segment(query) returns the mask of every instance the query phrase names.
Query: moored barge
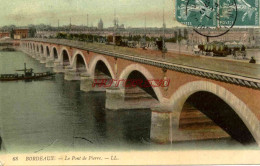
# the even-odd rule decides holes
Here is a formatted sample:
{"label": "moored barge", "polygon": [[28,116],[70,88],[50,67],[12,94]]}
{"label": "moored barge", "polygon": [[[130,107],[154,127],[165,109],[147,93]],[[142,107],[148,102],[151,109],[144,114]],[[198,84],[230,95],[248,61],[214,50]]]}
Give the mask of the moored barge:
{"label": "moored barge", "polygon": [[24,80],[37,79],[47,77],[51,77],[55,75],[55,73],[51,72],[34,73],[32,68],[28,69],[26,67],[26,62],[24,65],[24,69],[20,70],[15,70],[18,71],[22,71],[25,73],[23,74],[17,74],[19,73],[11,74],[1,74],[0,77],[0,81],[9,81]]}

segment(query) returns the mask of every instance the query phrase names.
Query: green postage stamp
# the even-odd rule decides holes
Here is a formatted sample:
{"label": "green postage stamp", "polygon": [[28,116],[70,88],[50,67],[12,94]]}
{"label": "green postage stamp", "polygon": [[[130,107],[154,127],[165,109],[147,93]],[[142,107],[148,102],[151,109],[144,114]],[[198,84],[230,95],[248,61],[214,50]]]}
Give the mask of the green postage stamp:
{"label": "green postage stamp", "polygon": [[214,27],[221,27],[230,28],[234,26],[237,27],[246,27],[259,26],[259,0],[176,0],[175,5],[176,5],[175,10],[176,17],[177,21],[188,26],[192,26],[197,28]]}

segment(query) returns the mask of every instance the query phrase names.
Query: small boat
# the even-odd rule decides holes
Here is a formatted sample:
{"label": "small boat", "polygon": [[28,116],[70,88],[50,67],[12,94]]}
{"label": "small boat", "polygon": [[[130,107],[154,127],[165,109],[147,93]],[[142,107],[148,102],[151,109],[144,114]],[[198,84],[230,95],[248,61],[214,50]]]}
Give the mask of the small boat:
{"label": "small boat", "polygon": [[1,74],[0,77],[0,81],[9,81],[24,80],[39,79],[39,78],[50,77],[55,75],[55,73],[49,72],[38,73],[34,73],[32,68],[28,69],[26,67],[26,63],[24,63],[24,69],[18,70],[15,71],[22,71],[25,73],[23,74],[16,74],[18,73],[12,74]]}

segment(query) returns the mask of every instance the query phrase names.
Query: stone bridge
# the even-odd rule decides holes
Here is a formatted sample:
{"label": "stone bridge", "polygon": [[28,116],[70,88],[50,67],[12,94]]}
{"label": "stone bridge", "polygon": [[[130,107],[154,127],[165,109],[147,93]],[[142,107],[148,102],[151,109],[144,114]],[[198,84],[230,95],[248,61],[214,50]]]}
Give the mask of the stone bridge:
{"label": "stone bridge", "polygon": [[[172,53],[163,53],[156,51],[120,47],[96,43],[88,43],[54,39],[27,39],[21,41],[21,49],[26,53],[34,58],[38,59],[41,63],[46,63],[46,67],[53,67],[53,70],[58,73],[64,73],[65,80],[77,80],[81,81],[81,90],[86,92],[95,91],[102,91],[106,92],[106,107],[108,110],[131,109],[142,109],[147,108],[151,109],[151,123],[150,136],[153,141],[161,143],[177,141],[207,139],[231,137],[242,143],[248,143],[255,142],[260,146],[260,69],[259,65],[208,58],[180,55],[172,55]],[[101,79],[112,80],[124,80],[135,79],[148,81],[154,86],[145,88],[139,86],[135,87],[128,87],[121,83],[117,86],[109,87],[100,86],[96,81]],[[159,86],[157,80],[171,81],[169,86]],[[93,82],[97,83],[97,86],[93,87]]]}

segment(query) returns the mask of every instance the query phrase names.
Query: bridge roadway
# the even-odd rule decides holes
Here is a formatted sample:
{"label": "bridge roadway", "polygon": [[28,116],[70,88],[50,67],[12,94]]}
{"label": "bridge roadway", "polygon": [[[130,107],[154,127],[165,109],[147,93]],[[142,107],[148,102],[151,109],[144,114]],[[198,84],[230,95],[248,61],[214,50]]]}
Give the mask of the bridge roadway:
{"label": "bridge roadway", "polygon": [[[84,58],[87,71],[91,76],[95,76],[95,71],[98,61],[103,61],[107,67],[113,79],[127,79],[130,74],[136,71],[144,75],[146,79],[155,78],[160,79],[165,77],[170,79],[171,83],[168,88],[158,87],[154,87],[153,89],[157,97],[157,101],[153,103],[147,102],[148,108],[152,108],[151,133],[151,138],[158,142],[176,141],[178,133],[183,136],[183,132],[179,130],[179,124],[181,124],[181,117],[183,106],[189,97],[195,94],[198,98],[201,97],[197,92],[213,94],[223,100],[222,102],[227,104],[239,117],[243,122],[234,123],[229,121],[234,120],[233,115],[227,117],[227,123],[232,130],[236,131],[238,136],[251,135],[247,133],[240,133],[240,128],[236,124],[245,124],[256,141],[260,146],[260,106],[259,102],[260,92],[260,66],[256,64],[252,64],[229,60],[196,56],[181,55],[173,53],[166,53],[163,59],[161,51],[145,50],[133,48],[120,47],[98,43],[88,43],[68,40],[52,39],[26,39],[21,41],[21,46],[22,50],[36,58],[48,56],[44,50],[40,52],[38,48],[54,50],[58,50],[60,56],[54,61],[62,64],[63,51],[67,51],[70,58],[70,67],[74,67],[78,56]],[[106,89],[106,108],[111,109],[121,109],[126,107],[128,103],[124,99],[126,92],[125,88],[119,87],[119,89]],[[214,113],[225,111],[213,100],[204,99],[202,103],[213,105],[213,109],[218,108]],[[85,86],[92,85],[91,80],[83,75],[81,75],[81,83]],[[129,106],[143,106],[145,101],[141,99]],[[190,130],[184,135],[191,138]],[[37,47],[37,51],[33,49],[32,45]],[[202,133],[201,138],[208,134]],[[54,56],[52,50],[49,56]],[[195,134],[194,139],[199,137]],[[166,71],[161,69],[167,69]]]}
{"label": "bridge roadway", "polygon": [[140,48],[132,48],[115,46],[111,45],[107,45],[102,43],[96,43],[82,42],[70,40],[58,39],[26,39],[29,41],[34,41],[46,43],[50,43],[78,48],[79,49],[92,51],[98,53],[103,53],[111,55],[120,57],[120,55],[137,57],[164,63],[164,62],[188,68],[205,70],[220,73],[227,74],[231,74],[237,76],[241,76],[254,79],[260,80],[260,65],[256,64],[252,64],[241,62],[230,60],[226,60],[215,58],[208,58],[203,56],[191,55],[178,54],[169,52],[165,53],[165,58],[162,58],[162,52],[155,50],[144,50]]}

